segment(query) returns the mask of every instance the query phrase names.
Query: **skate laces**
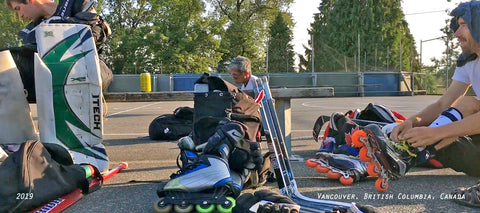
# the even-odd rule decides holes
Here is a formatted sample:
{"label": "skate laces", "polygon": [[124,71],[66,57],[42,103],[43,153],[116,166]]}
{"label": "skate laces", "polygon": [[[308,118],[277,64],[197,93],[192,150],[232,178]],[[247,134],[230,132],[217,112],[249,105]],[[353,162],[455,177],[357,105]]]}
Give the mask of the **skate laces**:
{"label": "skate laces", "polygon": [[402,151],[406,152],[409,155],[413,157],[417,157],[417,154],[416,154],[411,151],[412,147],[408,144],[406,140],[401,140],[398,142],[396,142],[389,140],[394,147],[399,150]]}
{"label": "skate laces", "polygon": [[198,158],[193,160],[194,161],[188,161],[184,163],[183,162],[181,166],[179,162],[180,156],[181,155],[177,156],[177,167],[180,169],[176,171],[176,172],[169,176],[172,179],[176,177],[190,173],[190,172],[195,170],[199,167],[203,165],[201,161]]}

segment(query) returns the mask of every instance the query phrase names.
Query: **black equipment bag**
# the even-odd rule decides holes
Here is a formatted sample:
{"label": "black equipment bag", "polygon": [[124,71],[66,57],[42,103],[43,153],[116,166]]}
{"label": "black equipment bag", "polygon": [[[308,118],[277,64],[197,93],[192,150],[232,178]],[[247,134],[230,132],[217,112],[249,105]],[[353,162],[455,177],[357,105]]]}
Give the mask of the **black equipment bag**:
{"label": "black equipment bag", "polygon": [[[20,146],[19,151],[12,153],[0,166],[0,212],[26,212],[69,193],[77,189],[82,189],[83,193],[88,193],[88,182],[85,171],[80,165],[63,165],[54,160],[49,152],[40,141],[28,141]],[[99,174],[97,170],[95,173]]]}
{"label": "black equipment bag", "polygon": [[193,109],[189,107],[180,107],[175,109],[173,114],[167,114],[161,115],[154,119],[149,126],[149,136],[151,140],[177,140],[184,136],[188,135],[192,132],[193,126]]}

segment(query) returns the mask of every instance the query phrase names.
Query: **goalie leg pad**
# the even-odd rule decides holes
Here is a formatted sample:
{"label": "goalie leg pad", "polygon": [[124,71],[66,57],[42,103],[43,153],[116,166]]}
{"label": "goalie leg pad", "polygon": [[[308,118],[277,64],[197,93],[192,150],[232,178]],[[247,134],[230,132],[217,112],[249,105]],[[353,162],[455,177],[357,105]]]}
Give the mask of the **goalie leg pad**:
{"label": "goalie leg pad", "polygon": [[103,109],[99,62],[91,32],[87,26],[70,24],[42,24],[37,27],[37,41],[39,54],[35,56],[35,76],[37,96],[37,104],[39,108],[39,126],[43,124],[44,128],[41,127],[40,133],[43,143],[54,143],[64,147],[69,151],[75,164],[89,163],[95,166],[101,171],[105,171],[108,167],[108,158],[105,151],[105,147],[101,144],[103,135]]}
{"label": "goalie leg pad", "polygon": [[36,140],[37,138],[36,130],[34,126],[29,106],[25,95],[23,84],[19,72],[9,51],[8,50],[0,52],[0,144],[19,144],[23,143],[27,140]]}

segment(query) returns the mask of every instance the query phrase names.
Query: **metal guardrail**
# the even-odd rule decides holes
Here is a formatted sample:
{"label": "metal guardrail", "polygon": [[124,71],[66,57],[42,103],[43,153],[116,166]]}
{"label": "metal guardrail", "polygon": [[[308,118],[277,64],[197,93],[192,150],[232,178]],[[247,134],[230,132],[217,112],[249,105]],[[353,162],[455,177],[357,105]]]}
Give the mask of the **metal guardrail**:
{"label": "metal guardrail", "polygon": [[[422,77],[424,76],[410,73],[388,72],[343,73],[341,72],[324,72],[320,73],[267,73],[258,74],[258,76],[268,76],[271,88],[280,88],[284,87],[293,88],[318,87],[333,87],[335,90],[335,96],[383,96],[410,95],[427,92],[423,87],[418,87],[426,81]],[[152,91],[156,92],[173,91],[187,91],[193,89],[193,83],[201,74],[157,74],[152,76]],[[114,75],[113,81],[107,92],[140,92],[140,87],[139,74],[135,75]],[[230,74],[215,74],[212,75],[217,75],[229,82],[233,82]],[[315,85],[313,79],[316,78]]]}

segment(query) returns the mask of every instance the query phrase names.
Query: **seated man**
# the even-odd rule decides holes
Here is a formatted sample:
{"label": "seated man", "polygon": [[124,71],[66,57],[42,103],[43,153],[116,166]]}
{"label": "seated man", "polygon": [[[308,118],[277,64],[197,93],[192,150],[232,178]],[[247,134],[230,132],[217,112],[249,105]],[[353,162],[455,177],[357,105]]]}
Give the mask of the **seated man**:
{"label": "seated man", "polygon": [[253,90],[253,85],[255,84],[255,80],[259,77],[252,75],[251,68],[251,63],[249,59],[245,57],[241,56],[237,56],[237,57],[233,59],[229,66],[229,69],[231,72],[232,77],[235,84],[241,84],[241,90]]}
{"label": "seated man", "polygon": [[[453,17],[450,27],[460,42],[462,53],[457,61],[457,67],[452,78],[452,83],[444,94],[437,101],[393,128],[388,138],[376,125],[370,125],[365,127],[368,140],[358,140],[358,144],[354,142],[357,147],[365,146],[364,150],[375,154],[370,158],[367,154],[363,161],[379,162],[372,167],[379,175],[387,174],[387,178],[398,178],[405,175],[411,167],[434,157],[445,166],[471,176],[480,177],[480,170],[478,166],[480,161],[480,124],[478,120],[480,116],[480,80],[479,76],[480,35],[478,30],[480,26],[480,2],[474,1],[458,4],[460,5],[450,13]],[[480,184],[471,187],[458,189],[453,192],[454,200],[460,204],[480,208]],[[388,186],[382,177],[377,183],[377,190],[385,191]],[[474,90],[476,97],[465,95],[470,87]],[[359,131],[358,138],[366,136]]]}

